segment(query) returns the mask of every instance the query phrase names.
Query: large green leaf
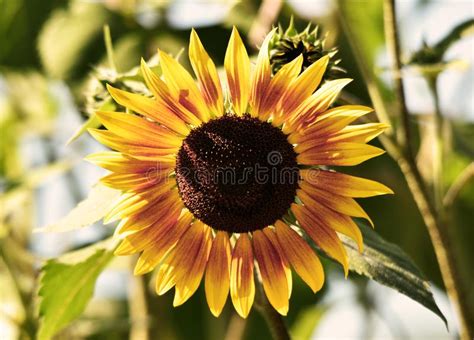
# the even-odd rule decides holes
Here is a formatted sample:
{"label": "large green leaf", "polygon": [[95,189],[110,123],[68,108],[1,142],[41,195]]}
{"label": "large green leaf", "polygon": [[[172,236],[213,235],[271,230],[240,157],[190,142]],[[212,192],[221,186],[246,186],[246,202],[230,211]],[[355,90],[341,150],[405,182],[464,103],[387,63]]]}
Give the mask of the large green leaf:
{"label": "large green leaf", "polygon": [[58,332],[79,316],[84,310],[93,293],[96,280],[99,275],[112,258],[113,254],[114,242],[111,240],[104,242],[73,252],[64,255],[58,258],[47,261],[41,269],[41,274],[38,294],[40,298],[39,308],[40,324],[38,332],[38,340],[50,339]]}
{"label": "large green leaf", "polygon": [[106,215],[110,210],[112,206],[119,197],[121,192],[105,186],[99,183],[92,188],[87,198],[82,201],[64,217],[60,221],[35,230],[37,232],[64,232],[73,230],[81,227],[88,226],[98,221]]}
{"label": "large green leaf", "polygon": [[387,242],[381,237],[370,227],[362,223],[358,223],[364,238],[364,251],[360,253],[357,246],[354,241],[345,236],[341,236],[349,257],[350,265],[350,270],[376,281],[381,284],[392,288],[409,297],[427,308],[436,314],[447,324],[446,319],[436,304],[428,282],[424,278],[420,271],[408,256],[397,245]]}

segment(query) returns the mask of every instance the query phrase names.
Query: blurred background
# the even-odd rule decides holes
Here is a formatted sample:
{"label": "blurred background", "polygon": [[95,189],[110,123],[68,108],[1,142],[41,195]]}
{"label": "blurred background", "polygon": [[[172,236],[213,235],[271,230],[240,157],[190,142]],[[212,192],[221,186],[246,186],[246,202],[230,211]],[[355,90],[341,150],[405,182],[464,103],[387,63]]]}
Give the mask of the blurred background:
{"label": "blurred background", "polygon": [[[0,247],[0,339],[27,338],[36,328],[35,298],[38,270],[43,260],[103,239],[113,233],[113,226],[97,223],[72,232],[56,233],[41,232],[40,228],[56,222],[81,201],[103,174],[102,170],[81,160],[87,154],[104,149],[80,128],[95,125],[93,110],[112,104],[104,89],[105,83],[120,84],[133,75],[141,57],[153,60],[157,47],[175,55],[187,47],[190,29],[196,28],[211,57],[221,66],[232,25],[237,26],[251,54],[255,53],[265,33],[280,22],[285,28],[293,15],[297,29],[303,29],[310,22],[319,25],[323,35],[327,33],[326,47],[338,46],[340,65],[354,81],[343,95],[369,105],[370,99],[353,51],[355,45],[377,77],[377,83],[389,108],[393,99],[384,38],[382,1],[295,0],[291,1],[157,0],[0,0]],[[433,286],[436,301],[450,323],[450,333],[435,315],[399,293],[352,274],[345,281],[341,270],[328,261],[324,264],[328,278],[324,290],[315,295],[299,281],[295,282],[287,323],[297,339],[320,338],[456,338],[457,324],[444,290],[436,259],[426,229],[397,164],[387,155],[383,155],[349,171],[354,174],[378,180],[391,187],[396,195],[360,201],[375,223],[377,232],[409,254]],[[229,302],[218,320],[208,310],[202,287],[188,303],[176,309],[172,308],[172,292],[158,298],[145,286],[150,315],[136,318],[134,305],[137,283],[130,273],[133,257],[115,258],[98,279],[93,298],[82,315],[57,337],[71,339],[118,339],[130,337],[136,324],[148,320],[154,339],[239,339],[270,339],[260,314],[253,311],[246,322],[235,316]],[[442,57],[448,65],[440,75],[439,91],[441,110],[447,121],[446,136],[445,182],[447,187],[474,158],[474,37],[467,35],[453,41]],[[455,26],[474,17],[474,3],[469,0],[406,0],[397,2],[403,61],[408,63],[424,44],[434,44],[451,32]],[[410,121],[417,133],[418,163],[427,178],[431,174],[434,102],[418,66],[409,65],[403,70]],[[474,186],[472,182],[463,186],[450,211],[457,253],[466,282],[474,281]],[[114,65],[107,59],[104,24],[110,28]],[[189,67],[186,50],[179,60]],[[474,293],[471,289],[470,302],[474,304]]]}

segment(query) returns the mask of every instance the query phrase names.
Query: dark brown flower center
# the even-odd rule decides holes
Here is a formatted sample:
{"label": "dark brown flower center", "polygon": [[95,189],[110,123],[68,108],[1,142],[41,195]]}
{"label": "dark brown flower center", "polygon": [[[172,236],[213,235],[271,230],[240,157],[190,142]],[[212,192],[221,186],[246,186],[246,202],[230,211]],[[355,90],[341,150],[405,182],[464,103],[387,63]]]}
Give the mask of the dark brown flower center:
{"label": "dark brown flower center", "polygon": [[193,130],[183,142],[178,154],[176,166],[176,179],[181,197],[186,207],[199,219],[216,230],[240,233],[261,229],[272,224],[286,213],[294,199],[298,183],[298,170],[295,151],[281,130],[268,123],[249,116],[240,117],[227,115],[210,121]]}

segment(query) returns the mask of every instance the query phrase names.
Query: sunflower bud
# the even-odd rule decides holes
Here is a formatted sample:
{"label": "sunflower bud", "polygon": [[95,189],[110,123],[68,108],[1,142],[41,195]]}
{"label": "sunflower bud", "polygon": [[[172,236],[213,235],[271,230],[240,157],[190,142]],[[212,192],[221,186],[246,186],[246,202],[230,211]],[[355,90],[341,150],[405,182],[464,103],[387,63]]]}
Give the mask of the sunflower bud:
{"label": "sunflower bud", "polygon": [[322,57],[328,55],[330,59],[324,78],[329,79],[337,78],[341,73],[345,73],[345,70],[337,66],[341,60],[334,58],[338,51],[336,47],[325,49],[326,36],[322,37],[318,26],[312,28],[310,22],[304,31],[299,32],[295,29],[293,19],[292,18],[288,27],[285,31],[280,26],[269,45],[270,61],[273,74],[275,74],[281,67],[300,55],[303,54],[303,70],[308,67]]}

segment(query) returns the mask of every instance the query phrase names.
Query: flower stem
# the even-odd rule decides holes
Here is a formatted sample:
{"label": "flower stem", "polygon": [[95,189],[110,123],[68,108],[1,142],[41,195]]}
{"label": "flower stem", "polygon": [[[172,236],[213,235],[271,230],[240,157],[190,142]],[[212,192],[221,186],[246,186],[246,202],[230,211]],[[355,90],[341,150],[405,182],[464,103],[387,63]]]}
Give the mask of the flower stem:
{"label": "flower stem", "polygon": [[392,55],[394,63],[394,79],[397,98],[399,104],[401,121],[399,143],[403,152],[392,155],[398,162],[426,225],[433,245],[443,279],[447,293],[451,300],[459,317],[461,339],[473,339],[473,323],[467,302],[467,295],[461,282],[458,265],[451,240],[451,236],[448,230],[446,220],[442,218],[443,214],[436,207],[431,200],[423,179],[416,164],[410,143],[411,139],[408,116],[401,73],[400,49],[396,21],[395,0],[384,0],[384,17],[387,45],[389,51]]}
{"label": "flower stem", "polygon": [[270,304],[263,290],[260,280],[256,280],[256,295],[255,306],[261,314],[265,320],[268,326],[272,336],[273,340],[289,340],[291,339],[286,325],[282,317]]}
{"label": "flower stem", "polygon": [[[147,295],[144,276],[132,276],[131,279],[128,297],[130,320],[130,331],[129,340],[146,340],[150,339],[148,319],[148,308]],[[131,257],[131,264],[132,268],[136,261],[136,257]]]}

